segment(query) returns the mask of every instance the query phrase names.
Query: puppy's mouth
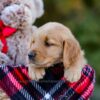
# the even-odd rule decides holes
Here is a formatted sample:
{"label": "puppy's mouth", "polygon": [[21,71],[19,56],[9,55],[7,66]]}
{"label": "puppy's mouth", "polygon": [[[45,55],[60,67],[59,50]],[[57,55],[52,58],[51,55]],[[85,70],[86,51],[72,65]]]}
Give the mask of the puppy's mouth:
{"label": "puppy's mouth", "polygon": [[42,62],[30,61],[30,63],[29,64],[34,67],[39,67],[43,68],[41,67],[46,68],[53,67],[61,65],[60,66],[62,65],[63,67],[63,63],[59,61],[57,62],[58,61],[54,62],[48,61],[49,62],[44,61],[46,62]]}
{"label": "puppy's mouth", "polygon": [[35,65],[37,68],[37,66],[41,66],[45,65],[45,63],[37,62],[34,60],[30,60],[29,63],[31,65]]}
{"label": "puppy's mouth", "polygon": [[47,62],[42,62],[30,61],[29,65],[30,63],[30,65],[34,65],[34,67],[45,67],[54,66],[50,63],[52,62],[45,63]]}

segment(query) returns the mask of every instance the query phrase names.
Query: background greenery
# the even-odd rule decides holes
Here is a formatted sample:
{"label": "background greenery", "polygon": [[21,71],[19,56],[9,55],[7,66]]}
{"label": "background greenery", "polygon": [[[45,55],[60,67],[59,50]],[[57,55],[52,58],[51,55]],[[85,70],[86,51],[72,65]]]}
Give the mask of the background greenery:
{"label": "background greenery", "polygon": [[93,95],[92,100],[100,100],[100,0],[44,0],[44,6],[45,4],[44,10],[45,8],[45,13],[43,17],[37,20],[35,24],[38,26],[39,26],[49,21],[56,21],[62,23],[70,28],[76,37],[79,41],[81,45],[85,52],[86,56],[87,60],[88,58],[88,63],[95,69],[96,73],[96,85],[95,90]]}

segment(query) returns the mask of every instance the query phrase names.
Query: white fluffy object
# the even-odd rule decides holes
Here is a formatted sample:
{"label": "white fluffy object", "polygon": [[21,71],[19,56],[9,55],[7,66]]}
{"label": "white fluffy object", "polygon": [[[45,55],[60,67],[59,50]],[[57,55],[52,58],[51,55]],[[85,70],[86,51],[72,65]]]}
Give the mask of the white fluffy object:
{"label": "white fluffy object", "polygon": [[[9,64],[22,64],[26,65],[27,64],[28,50],[28,44],[31,39],[32,35],[33,34],[35,29],[37,28],[32,26],[35,26],[33,25],[37,18],[41,17],[43,14],[44,13],[43,2],[42,0],[0,0],[0,18],[4,23],[4,24],[17,29],[16,33],[13,33],[15,34],[11,36],[6,39],[7,40],[8,48],[8,52],[5,57],[5,54],[2,54],[2,52],[0,52],[0,62],[5,62]],[[2,48],[2,44],[0,44],[0,49]],[[7,56],[10,59],[8,63],[8,61]]]}

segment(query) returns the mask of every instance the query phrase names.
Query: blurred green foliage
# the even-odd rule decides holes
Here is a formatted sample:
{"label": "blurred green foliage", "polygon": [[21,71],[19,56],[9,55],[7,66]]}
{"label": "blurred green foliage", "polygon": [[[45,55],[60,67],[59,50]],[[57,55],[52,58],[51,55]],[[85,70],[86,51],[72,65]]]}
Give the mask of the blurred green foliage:
{"label": "blurred green foliage", "polygon": [[79,41],[81,45],[83,50],[85,51],[86,57],[88,61],[89,64],[95,69],[96,73],[96,86],[94,94],[93,100],[100,100],[100,94],[99,96],[100,88],[100,54],[100,0],[44,0],[45,8],[44,6],[45,12],[44,16],[36,21],[36,25],[39,26],[47,22],[52,21],[56,21],[62,23],[67,26],[72,30],[72,32],[76,37]]}

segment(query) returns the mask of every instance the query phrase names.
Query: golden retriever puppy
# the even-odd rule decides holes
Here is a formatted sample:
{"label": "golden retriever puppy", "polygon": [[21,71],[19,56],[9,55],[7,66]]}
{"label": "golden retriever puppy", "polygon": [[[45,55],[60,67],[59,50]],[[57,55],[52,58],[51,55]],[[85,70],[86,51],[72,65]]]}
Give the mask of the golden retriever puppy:
{"label": "golden retriever puppy", "polygon": [[78,81],[80,79],[81,75],[81,71],[85,64],[86,64],[83,51],[81,49],[79,43],[68,28],[65,26],[59,23],[55,22],[50,22],[42,26],[37,30],[34,33],[31,41],[29,50],[30,50],[28,55],[29,63],[29,76],[34,80],[38,80],[42,78],[45,74],[45,68],[52,67],[53,67],[53,65],[57,64],[62,62],[64,67],[64,76],[68,81],[73,82]]}

